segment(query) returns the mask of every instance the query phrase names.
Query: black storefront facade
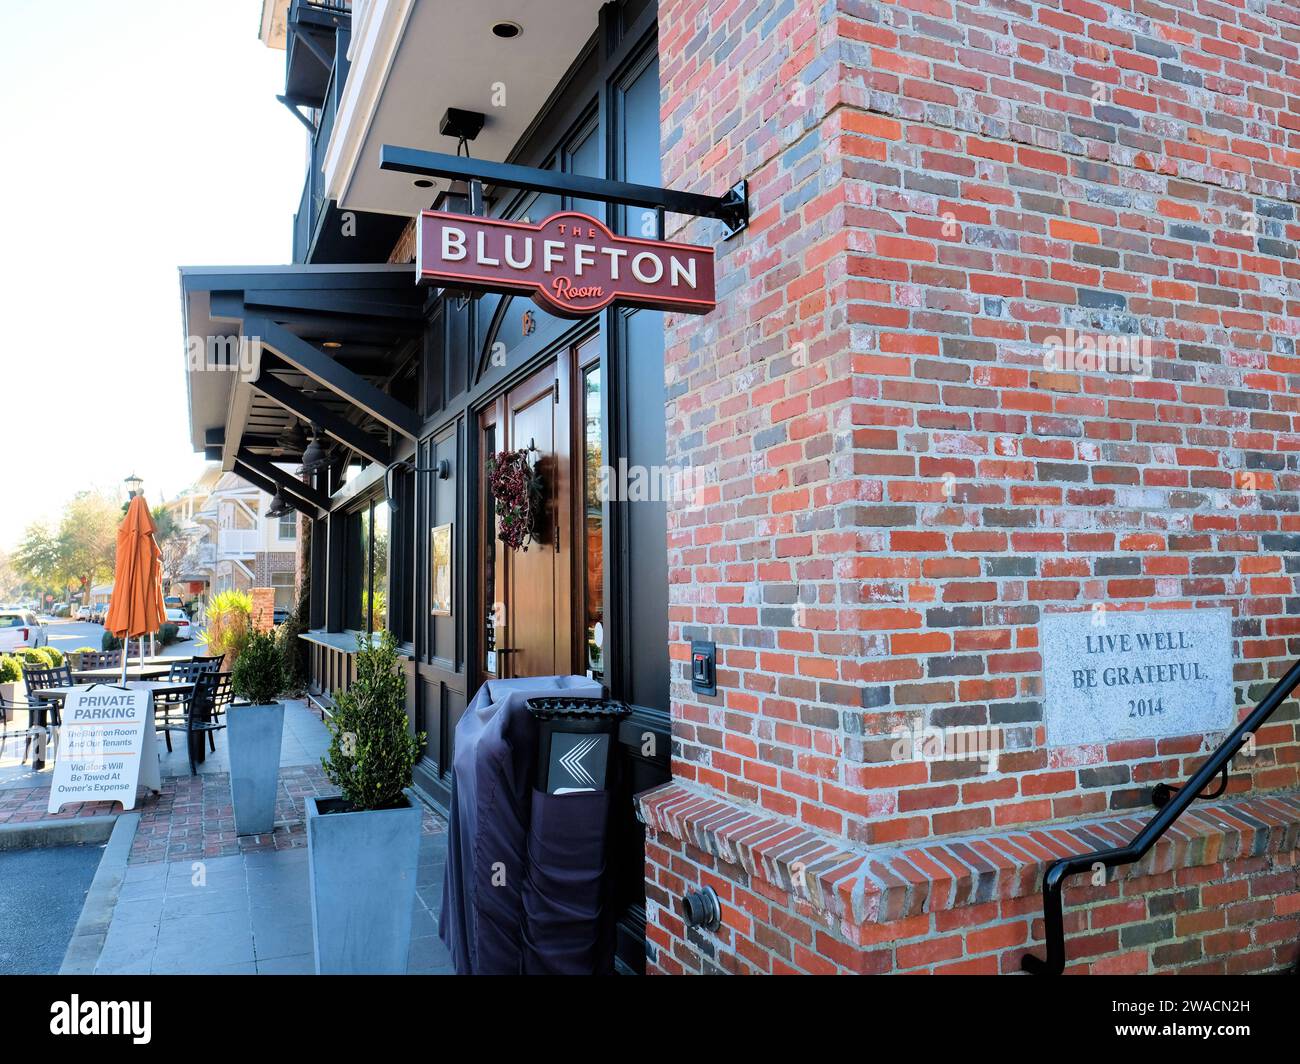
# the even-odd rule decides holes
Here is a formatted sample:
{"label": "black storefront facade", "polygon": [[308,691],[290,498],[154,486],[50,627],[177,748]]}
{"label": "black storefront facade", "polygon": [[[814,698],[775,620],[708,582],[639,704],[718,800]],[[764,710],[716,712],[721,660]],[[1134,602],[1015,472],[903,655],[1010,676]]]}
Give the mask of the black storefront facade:
{"label": "black storefront facade", "polygon": [[[448,805],[455,726],[477,687],[493,677],[586,674],[633,708],[620,733],[626,768],[615,804],[620,966],[640,972],[644,959],[644,850],[632,796],[670,778],[668,595],[666,504],[601,490],[601,469],[665,466],[663,315],[617,307],[577,320],[555,317],[524,296],[475,294],[415,284],[410,217],[350,209],[324,196],[320,163],[349,70],[351,19],[338,5],[293,3],[287,7],[287,103],[308,127],[313,150],[294,236],[294,264],[282,267],[181,268],[194,446],[303,514],[310,696],[328,712],[331,694],[350,682],[358,637],[388,627],[406,655],[410,725],[429,736],[414,782],[437,806]],[[660,138],[655,5],[632,2],[591,9],[591,34],[505,161],[560,172],[658,186]],[[546,484],[546,514],[528,551],[508,551],[498,540],[484,465],[495,452],[529,447]],[[621,233],[661,236],[663,215],[643,208],[486,185],[483,215],[537,221],[563,210],[582,211]],[[469,212],[469,188],[404,177],[427,191],[426,207]],[[327,449],[329,464],[312,474],[300,468],[314,434]],[[457,151],[455,137],[435,148]]]}

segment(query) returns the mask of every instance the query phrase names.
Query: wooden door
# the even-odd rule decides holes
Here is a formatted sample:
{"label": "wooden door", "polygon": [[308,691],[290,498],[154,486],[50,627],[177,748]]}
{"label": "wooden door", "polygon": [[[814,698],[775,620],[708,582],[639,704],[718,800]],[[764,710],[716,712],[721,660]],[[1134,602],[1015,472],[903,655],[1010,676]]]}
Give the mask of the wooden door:
{"label": "wooden door", "polygon": [[499,611],[506,630],[496,632],[501,676],[529,676],[568,674],[573,670],[572,515],[571,417],[567,352],[506,393],[500,413],[504,422],[501,446],[506,449],[528,448],[543,482],[544,509],[527,550],[509,551],[497,542],[497,556],[501,561],[503,599]]}

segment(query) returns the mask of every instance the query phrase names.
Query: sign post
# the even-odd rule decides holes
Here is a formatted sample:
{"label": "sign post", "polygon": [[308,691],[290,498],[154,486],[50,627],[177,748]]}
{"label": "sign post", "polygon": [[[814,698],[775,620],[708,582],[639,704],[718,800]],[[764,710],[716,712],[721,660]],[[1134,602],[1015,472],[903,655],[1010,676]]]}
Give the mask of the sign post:
{"label": "sign post", "polygon": [[65,701],[47,812],[56,813],[64,804],[89,801],[119,801],[124,810],[135,807],[138,784],[158,793],[162,786],[156,742],[152,694],[146,690],[136,690],[103,684],[70,688]]}

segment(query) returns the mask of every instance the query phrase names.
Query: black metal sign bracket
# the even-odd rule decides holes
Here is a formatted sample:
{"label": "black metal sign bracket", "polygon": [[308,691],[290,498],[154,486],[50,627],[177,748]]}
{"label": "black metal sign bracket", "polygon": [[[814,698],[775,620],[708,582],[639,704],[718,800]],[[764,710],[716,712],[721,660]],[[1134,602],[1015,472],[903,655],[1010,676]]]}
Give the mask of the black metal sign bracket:
{"label": "black metal sign bracket", "polygon": [[746,180],[739,181],[722,196],[711,196],[677,190],[545,170],[508,163],[501,163],[391,145],[382,145],[379,167],[385,170],[468,182],[479,181],[485,184],[562,195],[722,220],[724,228],[723,240],[728,239],[747,228],[750,216]]}

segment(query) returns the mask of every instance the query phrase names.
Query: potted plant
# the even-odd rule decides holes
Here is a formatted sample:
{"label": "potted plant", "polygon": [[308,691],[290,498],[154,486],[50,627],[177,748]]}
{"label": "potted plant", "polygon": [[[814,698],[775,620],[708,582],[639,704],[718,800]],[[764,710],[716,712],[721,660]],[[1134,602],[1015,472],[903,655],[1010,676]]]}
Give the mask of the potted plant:
{"label": "potted plant", "polygon": [[10,704],[15,703],[22,676],[21,663],[18,658],[11,654],[0,655],[0,695]]}
{"label": "potted plant", "polygon": [[270,833],[274,826],[284,709],[279,697],[285,686],[283,661],[275,639],[268,633],[252,634],[236,661],[232,674],[232,690],[245,704],[232,703],[227,711],[231,795],[237,836]]}
{"label": "potted plant", "polygon": [[410,787],[414,765],[425,736],[411,734],[405,708],[406,682],[392,633],[386,632],[362,642],[357,652],[355,681],[347,691],[335,694],[335,712],[329,723],[331,745],[322,765],[327,776],[343,792],[338,797],[306,798],[308,854],[316,969],[318,974],[400,974],[406,971],[414,904],[422,811]]}

